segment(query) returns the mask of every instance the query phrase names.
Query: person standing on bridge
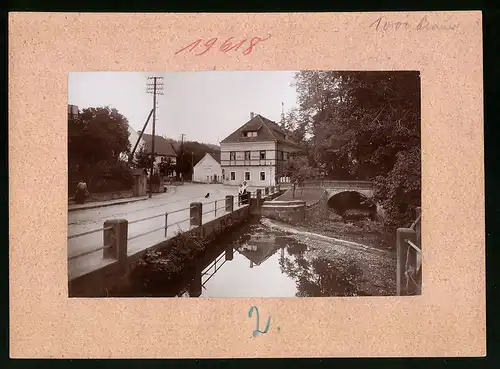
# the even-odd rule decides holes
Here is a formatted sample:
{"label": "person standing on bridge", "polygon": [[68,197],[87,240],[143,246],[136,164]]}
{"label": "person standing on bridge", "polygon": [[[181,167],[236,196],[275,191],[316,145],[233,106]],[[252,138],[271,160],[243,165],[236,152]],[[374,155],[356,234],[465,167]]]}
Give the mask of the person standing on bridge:
{"label": "person standing on bridge", "polygon": [[239,190],[239,195],[241,199],[241,203],[244,204],[248,204],[248,200],[249,194],[247,191],[247,182],[245,181],[243,181],[241,185],[240,183]]}
{"label": "person standing on bridge", "polygon": [[83,204],[85,200],[85,199],[89,194],[89,192],[87,188],[87,184],[84,181],[80,180],[77,185],[76,191],[75,194],[75,200],[77,204]]}

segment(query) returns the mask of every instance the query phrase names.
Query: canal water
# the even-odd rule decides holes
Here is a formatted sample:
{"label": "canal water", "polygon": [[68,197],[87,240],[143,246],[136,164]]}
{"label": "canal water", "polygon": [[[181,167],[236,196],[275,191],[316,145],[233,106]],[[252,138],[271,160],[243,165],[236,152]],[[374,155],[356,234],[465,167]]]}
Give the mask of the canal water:
{"label": "canal water", "polygon": [[165,291],[155,291],[154,296],[217,298],[260,297],[316,297],[339,296],[386,296],[395,294],[396,263],[394,254],[354,248],[342,242],[313,238],[310,234],[290,233],[268,225],[266,221],[247,222],[230,235],[216,241],[203,255],[191,262],[188,273],[174,285],[165,286]]}

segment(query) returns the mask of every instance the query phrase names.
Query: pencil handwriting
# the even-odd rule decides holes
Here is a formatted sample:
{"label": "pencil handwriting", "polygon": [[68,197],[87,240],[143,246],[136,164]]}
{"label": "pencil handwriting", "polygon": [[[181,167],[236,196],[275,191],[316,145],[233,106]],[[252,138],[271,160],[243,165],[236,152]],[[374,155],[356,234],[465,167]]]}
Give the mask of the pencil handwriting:
{"label": "pencil handwriting", "polygon": [[437,31],[456,30],[460,24],[451,22],[451,17],[443,21],[437,22],[433,22],[426,16],[422,17],[417,21],[401,21],[387,20],[383,15],[371,23],[369,27],[374,29],[377,31],[393,31],[406,30],[429,31]]}

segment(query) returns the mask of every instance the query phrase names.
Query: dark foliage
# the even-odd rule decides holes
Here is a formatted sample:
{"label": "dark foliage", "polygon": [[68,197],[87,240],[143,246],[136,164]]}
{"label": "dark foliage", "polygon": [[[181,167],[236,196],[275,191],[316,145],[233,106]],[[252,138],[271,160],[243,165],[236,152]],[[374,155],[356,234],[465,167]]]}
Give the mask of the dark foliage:
{"label": "dark foliage", "polygon": [[130,151],[128,124],[127,119],[116,110],[108,107],[82,109],[77,117],[69,117],[68,122],[68,163],[70,191],[73,183],[79,180],[85,180],[91,192],[101,192],[128,189],[132,186],[133,180],[130,170],[124,159]]}
{"label": "dark foliage", "polygon": [[415,216],[414,211],[415,207],[420,205],[421,166],[420,159],[420,77],[418,72],[357,72],[303,71],[296,74],[296,84],[299,96],[299,109],[289,114],[285,123],[286,127],[304,147],[302,155],[304,163],[334,179],[369,179],[375,181],[376,189],[375,198],[385,207],[388,224],[401,226],[408,223]]}

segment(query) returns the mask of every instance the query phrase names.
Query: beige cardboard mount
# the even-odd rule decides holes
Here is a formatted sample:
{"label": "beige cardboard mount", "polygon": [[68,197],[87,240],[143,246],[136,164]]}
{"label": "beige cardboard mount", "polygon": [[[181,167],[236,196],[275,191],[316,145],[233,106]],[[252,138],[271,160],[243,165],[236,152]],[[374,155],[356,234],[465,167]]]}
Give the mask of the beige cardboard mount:
{"label": "beige cardboard mount", "polygon": [[[480,12],[407,13],[237,14],[141,14],[11,13],[9,17],[9,165],[10,215],[10,357],[102,358],[219,357],[318,357],[481,356],[485,354],[485,264],[482,64],[482,25]],[[423,295],[416,297],[391,297],[263,299],[69,299],[67,289],[67,83],[69,71],[184,71],[219,70],[289,70],[312,69],[354,70],[417,70],[421,72],[422,112],[422,242],[424,246]],[[256,319],[247,317],[250,306],[259,307],[262,325],[271,315],[271,327],[268,333],[252,338]],[[231,37],[233,42],[258,37],[252,51],[243,54],[249,45],[225,52],[224,41]],[[200,56],[201,48],[180,50],[200,38],[205,42],[216,37],[213,47]]]}

